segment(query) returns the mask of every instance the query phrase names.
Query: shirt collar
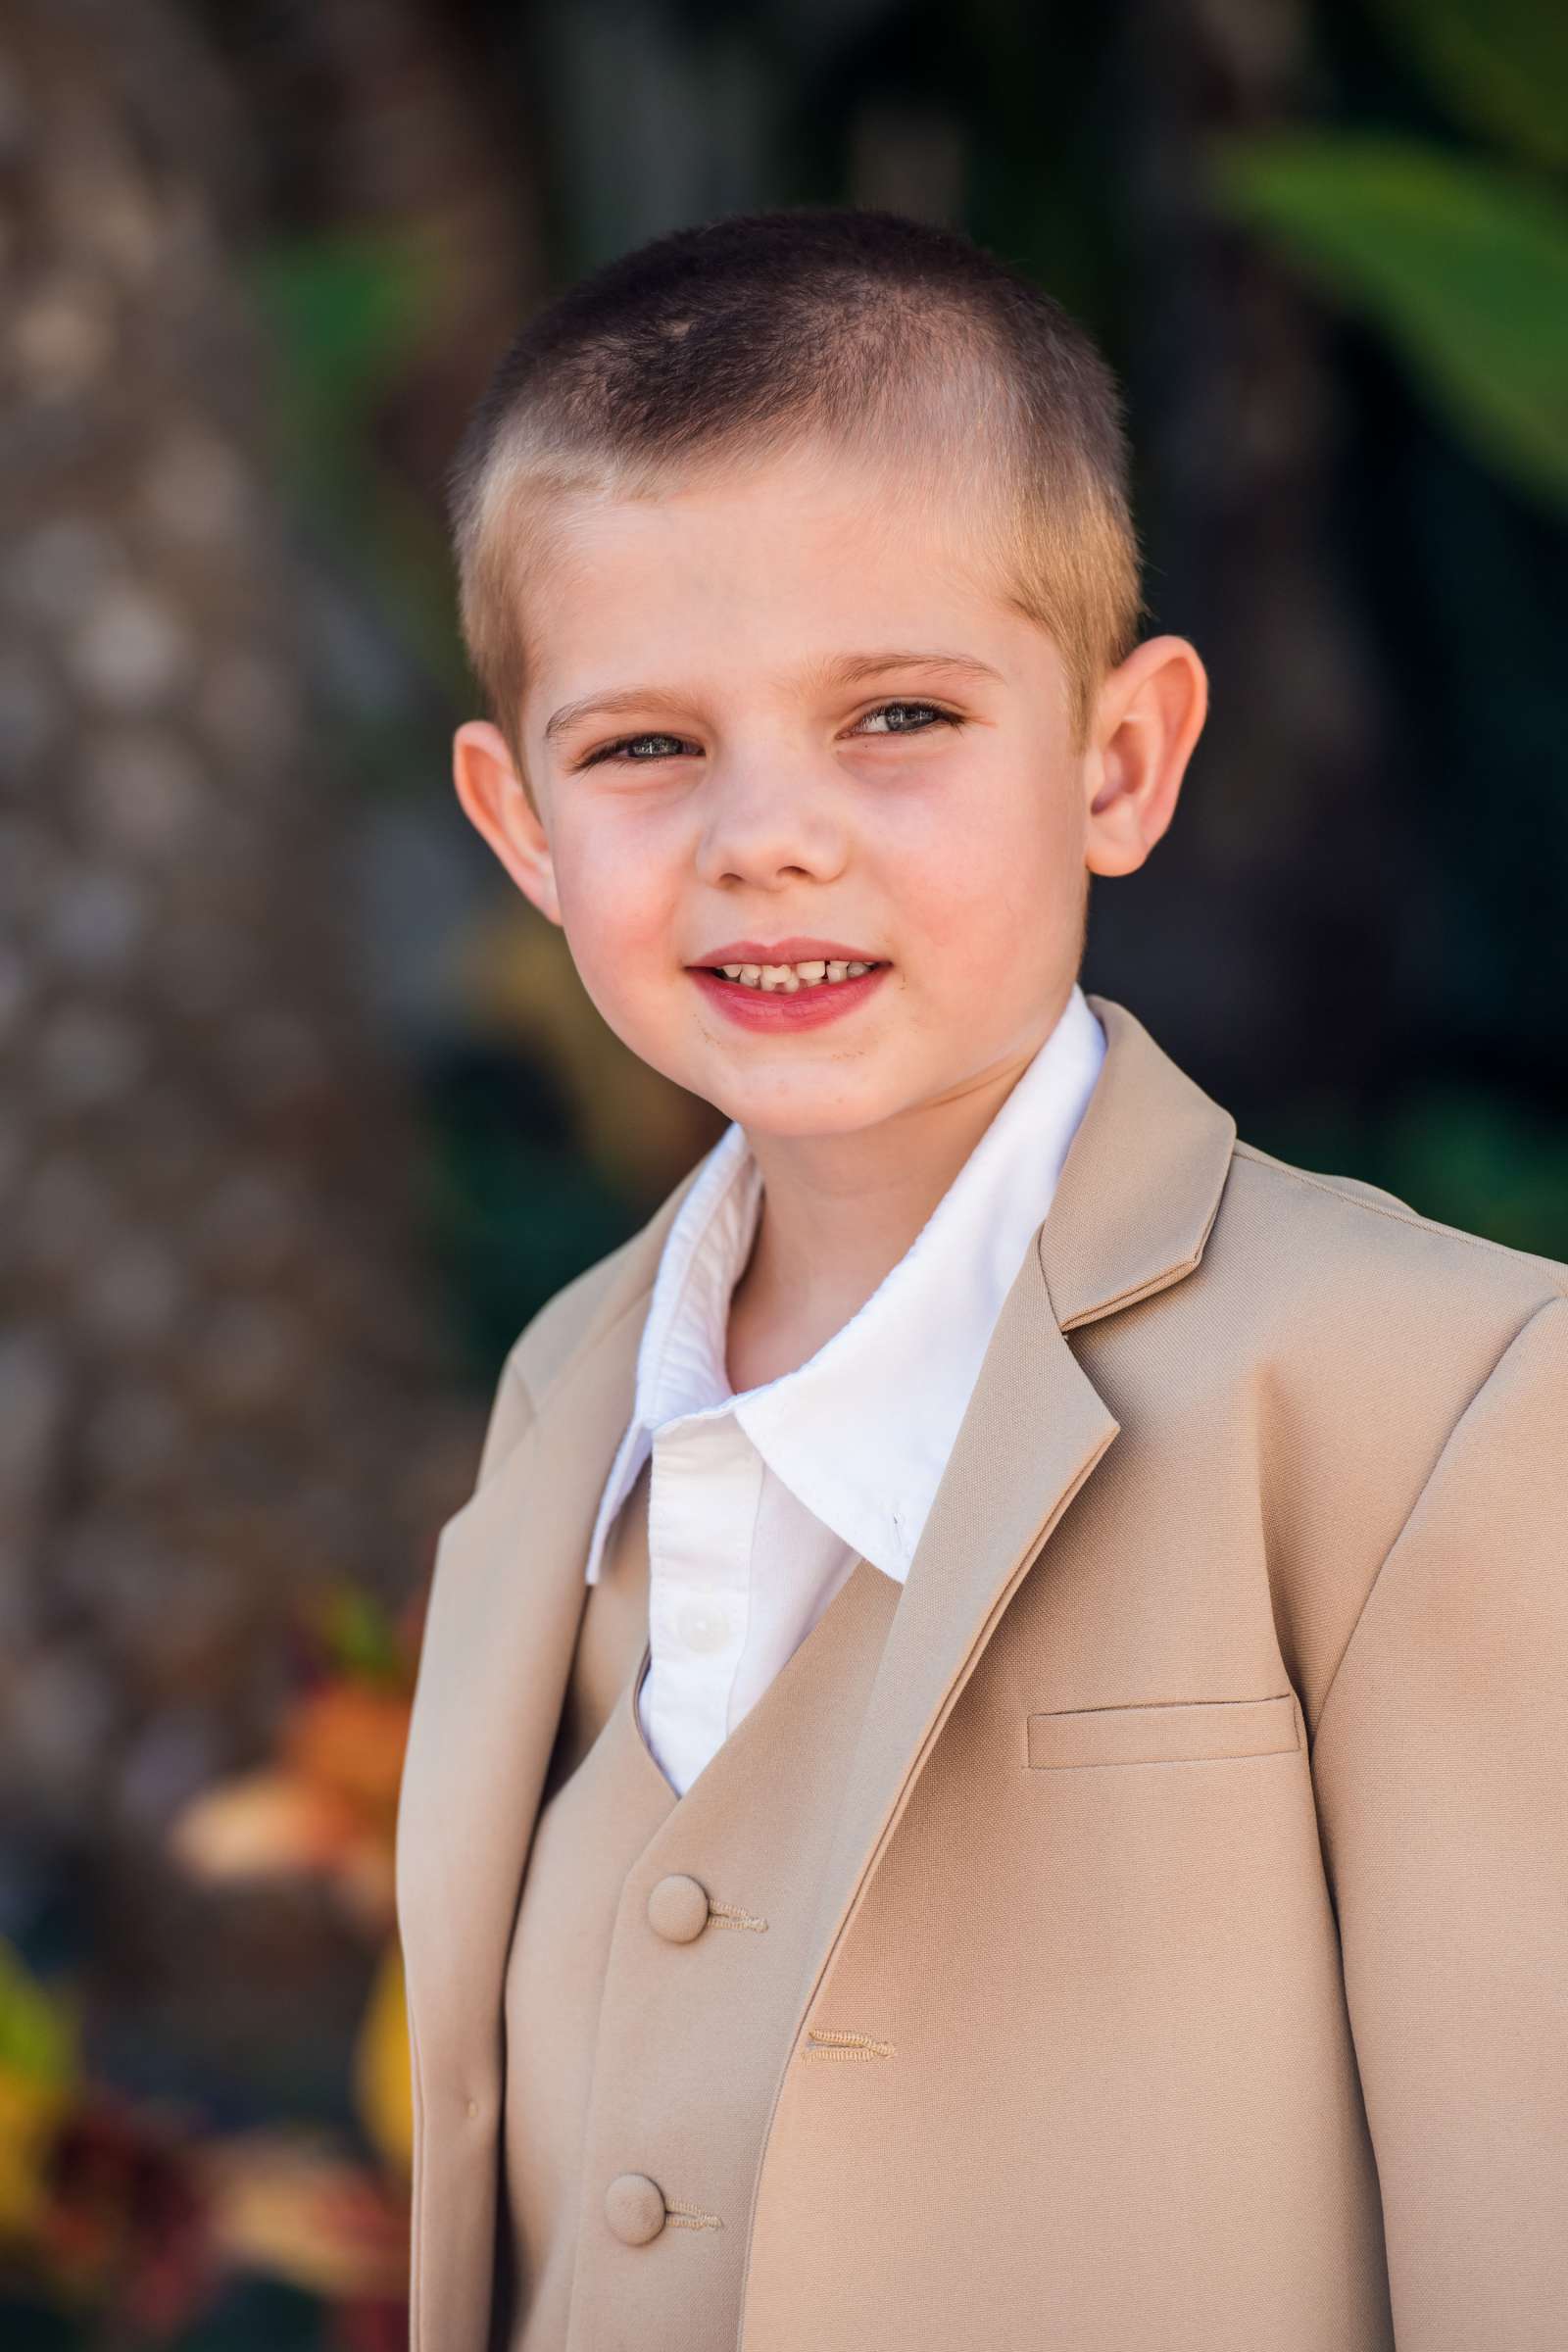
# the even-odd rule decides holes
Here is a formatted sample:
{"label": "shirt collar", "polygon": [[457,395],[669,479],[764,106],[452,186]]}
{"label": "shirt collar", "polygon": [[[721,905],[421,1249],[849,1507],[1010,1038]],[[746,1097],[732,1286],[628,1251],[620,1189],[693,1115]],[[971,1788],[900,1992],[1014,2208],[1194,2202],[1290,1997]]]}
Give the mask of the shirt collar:
{"label": "shirt collar", "polygon": [[761,1198],[761,1177],[740,1125],[728,1127],[700,1168],[665,1240],[640,1345],[633,1413],[607,1483],[588,1555],[587,1582],[596,1583],[611,1523],[649,1454],[655,1433],[677,1416],[730,1411],[775,1476],[854,1551],[901,1584],[905,1581],[1005,1296],[1047,1212],[1067,1152],[1104,1058],[1105,1035],[1076,983],[1060,1017],[1015,1084],[911,1246],[858,1311],[803,1365],[759,1388],[734,1395],[724,1369],[729,1297],[751,1249]]}

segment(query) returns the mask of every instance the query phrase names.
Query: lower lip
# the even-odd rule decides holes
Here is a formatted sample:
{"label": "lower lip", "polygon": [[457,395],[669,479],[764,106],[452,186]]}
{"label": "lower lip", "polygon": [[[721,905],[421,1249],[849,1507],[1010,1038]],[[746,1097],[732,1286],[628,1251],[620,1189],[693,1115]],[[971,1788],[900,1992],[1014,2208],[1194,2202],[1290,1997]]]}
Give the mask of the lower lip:
{"label": "lower lip", "polygon": [[739,1026],[754,1030],[778,1032],[813,1028],[842,1018],[864,1003],[892,967],[880,963],[864,974],[836,983],[825,982],[792,991],[766,990],[727,979],[707,967],[688,967],[696,983],[714,1007]]}

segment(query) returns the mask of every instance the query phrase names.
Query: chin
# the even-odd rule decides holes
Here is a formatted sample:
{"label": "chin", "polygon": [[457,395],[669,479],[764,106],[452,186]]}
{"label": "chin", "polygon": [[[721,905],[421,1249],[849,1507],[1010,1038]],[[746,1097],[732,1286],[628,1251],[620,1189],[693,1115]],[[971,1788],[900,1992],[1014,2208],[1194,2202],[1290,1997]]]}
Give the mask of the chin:
{"label": "chin", "polygon": [[751,1135],[794,1139],[844,1136],[874,1126],[888,1114],[888,1108],[871,1101],[861,1092],[847,1096],[840,1087],[815,1092],[809,1087],[772,1089],[761,1083],[754,1089],[724,1088],[706,1097],[729,1118],[741,1124]]}

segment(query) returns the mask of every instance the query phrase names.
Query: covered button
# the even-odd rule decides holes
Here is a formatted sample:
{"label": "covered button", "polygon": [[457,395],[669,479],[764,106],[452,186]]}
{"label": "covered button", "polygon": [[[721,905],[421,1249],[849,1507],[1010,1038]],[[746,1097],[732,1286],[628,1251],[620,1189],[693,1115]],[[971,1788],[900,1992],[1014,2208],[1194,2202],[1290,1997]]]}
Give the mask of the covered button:
{"label": "covered button", "polygon": [[608,2223],[617,2238],[630,2245],[646,2243],[658,2235],[665,2222],[665,2205],[662,2190],[651,2178],[637,2173],[625,2173],[612,2179],[606,2193],[605,2206]]}
{"label": "covered button", "polygon": [[649,1893],[647,1906],[649,1919],[656,1932],[665,1939],[678,1943],[690,1942],[703,1932],[709,1918],[710,1906],[708,1893],[699,1881],[685,1874],[670,1874],[658,1881]]}

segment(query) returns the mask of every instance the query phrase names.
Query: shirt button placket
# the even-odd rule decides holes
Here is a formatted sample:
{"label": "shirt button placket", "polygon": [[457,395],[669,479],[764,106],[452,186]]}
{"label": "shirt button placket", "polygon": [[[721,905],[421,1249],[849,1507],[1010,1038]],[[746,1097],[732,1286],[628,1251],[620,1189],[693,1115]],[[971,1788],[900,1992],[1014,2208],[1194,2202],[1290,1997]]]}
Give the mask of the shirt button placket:
{"label": "shirt button placket", "polygon": [[729,1615],[720,1602],[704,1599],[692,1599],[683,1604],[677,1617],[677,1631],[683,1643],[694,1652],[708,1654],[720,1652],[730,1643],[732,1630]]}

